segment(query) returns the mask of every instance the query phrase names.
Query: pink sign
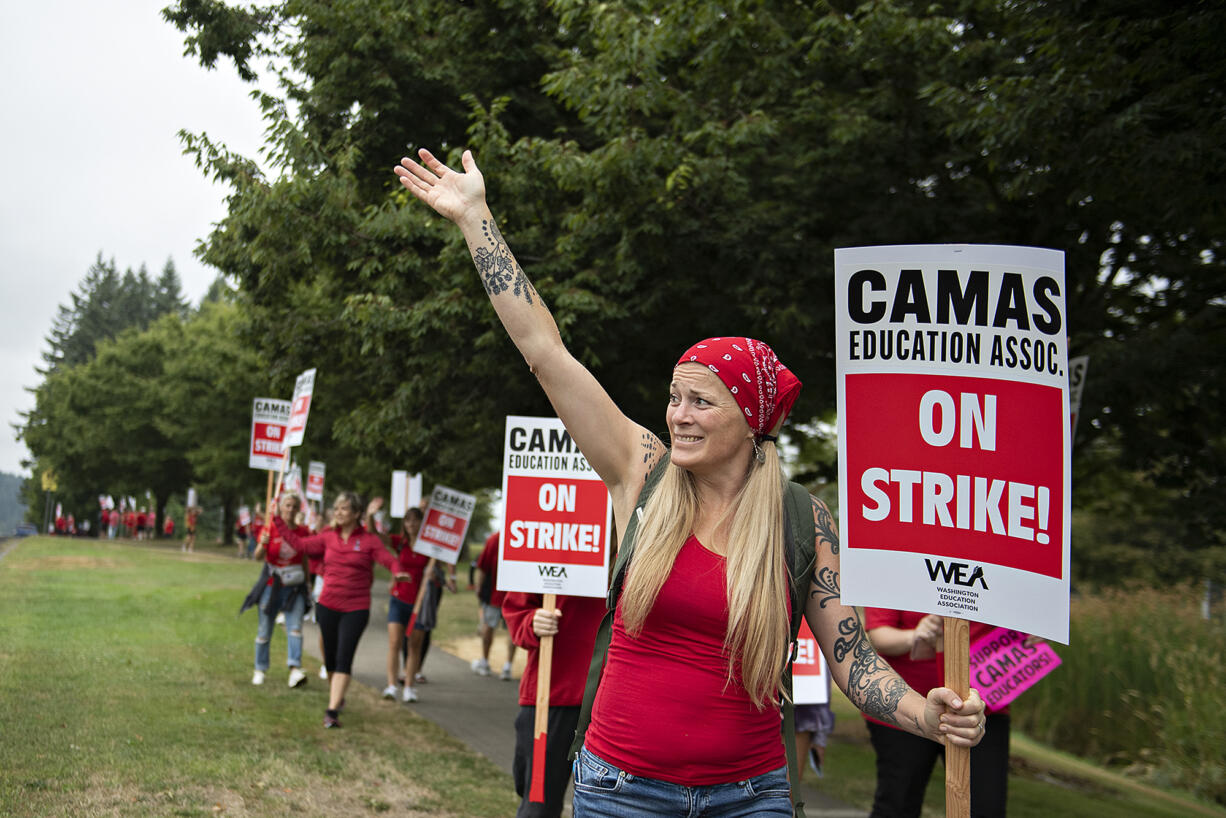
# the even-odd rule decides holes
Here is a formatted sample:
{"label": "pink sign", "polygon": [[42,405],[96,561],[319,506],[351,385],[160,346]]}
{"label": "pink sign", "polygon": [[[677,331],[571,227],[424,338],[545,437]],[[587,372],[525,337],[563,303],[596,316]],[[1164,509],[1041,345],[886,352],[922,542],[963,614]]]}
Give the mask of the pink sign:
{"label": "pink sign", "polygon": [[1026,646],[1027,635],[1015,630],[996,628],[970,645],[970,685],[978,691],[985,704],[992,710],[1000,710],[1061,664],[1061,660],[1049,644],[1044,642]]}

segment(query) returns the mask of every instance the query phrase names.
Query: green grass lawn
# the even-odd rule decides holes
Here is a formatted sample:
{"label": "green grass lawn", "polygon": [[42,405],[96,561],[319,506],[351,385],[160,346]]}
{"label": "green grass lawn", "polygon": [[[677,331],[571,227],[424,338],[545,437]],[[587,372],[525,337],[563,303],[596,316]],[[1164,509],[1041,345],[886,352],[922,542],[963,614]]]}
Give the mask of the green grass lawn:
{"label": "green grass lawn", "polygon": [[374,691],[357,684],[350,691],[342,730],[325,731],[320,724],[326,696],[321,685],[293,691],[281,684],[251,687],[245,668],[250,667],[254,613],[235,614],[254,576],[251,563],[237,561],[219,549],[185,556],[172,546],[37,538],[24,541],[0,562],[0,741],[0,815],[245,816],[348,816],[390,812],[400,815],[511,816],[518,802],[508,775],[404,708],[388,719]]}

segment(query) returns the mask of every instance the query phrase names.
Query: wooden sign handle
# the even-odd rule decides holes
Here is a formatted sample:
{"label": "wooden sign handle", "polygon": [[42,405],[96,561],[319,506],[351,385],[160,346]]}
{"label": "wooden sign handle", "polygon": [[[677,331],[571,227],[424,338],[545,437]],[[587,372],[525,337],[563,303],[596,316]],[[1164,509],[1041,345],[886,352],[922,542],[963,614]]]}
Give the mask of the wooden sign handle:
{"label": "wooden sign handle", "polygon": [[[964,698],[969,696],[969,621],[960,618],[944,617],[944,657],[945,685]],[[946,789],[946,818],[970,818],[970,748],[946,744],[945,749]]]}
{"label": "wooden sign handle", "polygon": [[[538,656],[538,670],[533,749],[532,777],[529,796],[532,803],[545,803],[545,779],[546,753],[553,645],[554,636],[548,635],[540,637]],[[542,606],[545,610],[552,611],[556,610],[557,594],[550,593],[544,595]]]}

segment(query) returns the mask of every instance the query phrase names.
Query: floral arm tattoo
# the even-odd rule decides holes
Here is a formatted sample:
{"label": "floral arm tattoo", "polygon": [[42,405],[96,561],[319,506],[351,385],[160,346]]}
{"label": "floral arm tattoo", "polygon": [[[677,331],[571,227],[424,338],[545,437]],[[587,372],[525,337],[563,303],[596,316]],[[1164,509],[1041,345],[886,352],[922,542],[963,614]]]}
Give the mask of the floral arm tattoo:
{"label": "floral arm tattoo", "polygon": [[[877,653],[865,633],[859,613],[855,608],[844,608],[849,614],[837,624],[838,635],[833,648],[834,660],[841,665],[848,663],[848,679],[846,692],[850,700],[864,713],[883,722],[900,726],[898,708],[909,687]],[[820,555],[825,551],[835,558],[839,553],[839,540],[833,516],[826,504],[816,498],[812,498],[819,564],[812,581],[810,599],[817,599],[820,609],[842,605],[838,570],[829,564],[821,565]],[[918,720],[912,717],[915,732],[922,732]]]}
{"label": "floral arm tattoo", "polygon": [[541,298],[512,254],[493,219],[482,221],[483,236],[490,247],[477,247],[472,254],[474,262],[486,291],[491,297],[512,289],[515,297],[521,297],[529,304],[533,304],[535,299]]}

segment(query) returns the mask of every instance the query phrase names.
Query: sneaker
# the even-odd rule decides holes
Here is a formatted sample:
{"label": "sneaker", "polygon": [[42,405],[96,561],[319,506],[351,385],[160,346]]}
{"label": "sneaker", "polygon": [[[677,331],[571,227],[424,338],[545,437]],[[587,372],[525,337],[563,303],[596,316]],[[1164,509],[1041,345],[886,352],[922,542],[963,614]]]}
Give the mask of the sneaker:
{"label": "sneaker", "polygon": [[403,691],[403,702],[405,703],[418,702],[418,695],[413,687],[409,686],[406,686]]}
{"label": "sneaker", "polygon": [[265,671],[255,670],[251,682],[255,686],[263,685],[265,681]]}
{"label": "sneaker", "polygon": [[280,625],[285,625],[285,616],[284,612],[279,612],[275,619],[275,624]]}
{"label": "sneaker", "polygon": [[323,726],[328,729],[339,728],[342,726],[338,719],[338,715],[332,711],[325,711],[325,716],[323,722]]}
{"label": "sneaker", "polygon": [[472,671],[478,675],[483,677],[491,675],[491,669],[488,660],[483,658],[473,659],[471,665]]}
{"label": "sneaker", "polygon": [[397,687],[393,685],[387,685],[382,692],[382,697],[385,699],[395,699],[397,695]]}
{"label": "sneaker", "polygon": [[809,751],[809,759],[808,759],[810,768],[815,774],[819,778],[823,777],[822,764],[816,748],[812,746]]}
{"label": "sneaker", "polygon": [[328,675],[327,671],[326,666],[321,666],[319,673],[319,678],[326,681],[328,679]]}
{"label": "sneaker", "polygon": [[510,662],[506,662],[503,667],[499,678],[504,681],[508,681],[512,680],[512,666]]}
{"label": "sneaker", "polygon": [[300,667],[292,667],[287,681],[290,688],[297,688],[306,682],[307,678],[306,674],[302,671]]}
{"label": "sneaker", "polygon": [[414,682],[417,684],[423,684],[427,683],[427,679],[423,673],[417,672],[414,677]]}

